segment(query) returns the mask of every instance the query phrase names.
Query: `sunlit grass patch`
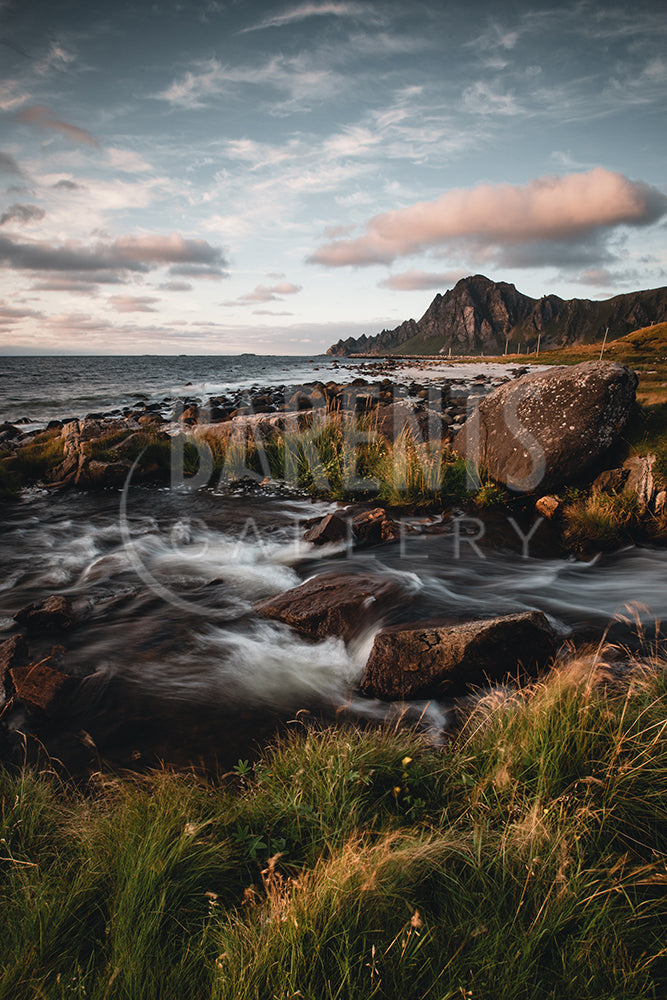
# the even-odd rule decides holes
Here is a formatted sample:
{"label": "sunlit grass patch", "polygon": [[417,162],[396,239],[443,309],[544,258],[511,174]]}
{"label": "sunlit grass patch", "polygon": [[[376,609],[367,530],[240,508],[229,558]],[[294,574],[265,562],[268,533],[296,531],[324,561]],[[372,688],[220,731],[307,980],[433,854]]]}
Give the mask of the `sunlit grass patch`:
{"label": "sunlit grass patch", "polygon": [[640,510],[637,495],[628,491],[617,493],[598,493],[575,500],[564,507],[563,514],[566,524],[563,534],[564,543],[573,548],[589,545],[608,550],[633,539],[632,533],[639,523]]}
{"label": "sunlit grass patch", "polygon": [[667,665],[653,653],[618,680],[600,648],[574,656],[533,685],[481,695],[457,736],[438,749],[413,731],[299,728],[264,752],[253,766],[242,760],[230,774],[213,779],[159,771],[136,778],[96,774],[82,791],[48,773],[0,771],[0,931],[3,940],[0,997],[178,1000],[262,1000],[275,997],[376,998],[490,996],[502,998],[659,997],[667,991],[667,682]]}

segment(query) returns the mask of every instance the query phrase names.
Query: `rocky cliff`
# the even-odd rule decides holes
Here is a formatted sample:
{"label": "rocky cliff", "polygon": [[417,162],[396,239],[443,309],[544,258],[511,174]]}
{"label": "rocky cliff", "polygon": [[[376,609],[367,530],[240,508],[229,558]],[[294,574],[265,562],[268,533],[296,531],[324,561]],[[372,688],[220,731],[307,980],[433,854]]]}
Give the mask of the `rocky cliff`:
{"label": "rocky cliff", "polygon": [[443,295],[438,294],[420,320],[409,319],[393,330],[383,330],[379,335],[341,340],[326,352],[332,356],[345,356],[357,353],[380,355],[389,353],[416,354],[448,353],[450,348],[454,355],[496,354],[504,352],[507,340],[510,352],[533,349],[541,335],[541,347],[546,348],[578,343],[590,343],[602,339],[605,329],[609,328],[608,338],[612,340],[650,323],[667,321],[667,287],[624,294],[602,301],[579,299],[564,300],[553,294],[535,299],[521,293],[510,283],[494,282],[482,275],[474,275],[463,279]]}

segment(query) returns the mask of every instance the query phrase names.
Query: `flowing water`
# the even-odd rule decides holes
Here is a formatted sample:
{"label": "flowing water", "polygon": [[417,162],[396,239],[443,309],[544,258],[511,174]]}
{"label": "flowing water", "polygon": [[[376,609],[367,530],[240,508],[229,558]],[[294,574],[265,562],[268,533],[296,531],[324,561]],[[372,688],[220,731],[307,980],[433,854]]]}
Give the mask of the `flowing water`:
{"label": "flowing water", "polygon": [[[435,618],[448,621],[477,619],[534,608],[545,611],[563,639],[599,638],[608,628],[623,641],[636,641],[635,618],[649,636],[667,615],[666,551],[632,547],[588,562],[548,557],[541,539],[550,526],[545,521],[524,545],[514,528],[479,539],[483,524],[455,516],[444,524],[412,517],[400,542],[351,553],[345,546],[316,548],[303,542],[303,522],[335,507],[284,494],[176,490],[133,486],[126,497],[118,491],[49,493],[33,488],[0,513],[0,639],[16,627],[12,617],[21,607],[55,593],[71,597],[77,625],[62,638],[68,671],[79,675],[104,698],[110,684],[121,684],[122,698],[152,699],[196,712],[217,712],[217,720],[251,713],[276,713],[284,718],[308,709],[372,720],[387,718],[396,708],[362,697],[357,688],[376,630],[384,624]],[[63,414],[65,400],[72,413],[122,402],[141,390],[146,399],[197,391],[203,397],[221,387],[349,378],[355,363],[335,369],[330,359],[7,358],[0,396],[4,415],[15,421],[22,411],[35,420]],[[281,593],[314,575],[331,570],[391,577],[400,581],[407,598],[381,621],[370,619],[365,633],[346,645],[341,639],[310,640],[280,623],[263,619],[253,610],[256,601]],[[411,704],[407,713],[436,732],[447,728],[447,704]],[[31,639],[32,655],[48,655],[50,640]],[[533,525],[526,521],[519,529],[527,537]],[[418,374],[406,367],[404,378]]]}
{"label": "flowing water", "polygon": [[[564,639],[592,626],[598,635],[610,624],[638,614],[650,634],[656,620],[667,617],[664,551],[632,548],[590,562],[532,557],[481,546],[474,541],[478,527],[468,537],[466,520],[450,522],[442,533],[432,535],[433,526],[413,518],[401,542],[349,553],[344,546],[316,548],[302,541],[303,522],[334,507],[298,498],[218,495],[208,490],[189,495],[165,488],[135,488],[124,511],[120,493],[46,495],[35,489],[6,515],[3,532],[4,572],[0,587],[0,629],[10,630],[16,610],[53,592],[72,598],[78,625],[66,638],[68,671],[122,680],[128,688],[188,705],[216,705],[225,710],[266,709],[289,713],[317,706],[341,708],[362,718],[382,718],[389,707],[362,697],[356,690],[376,630],[383,624],[434,617],[450,621],[488,617],[536,607],[547,614]],[[253,610],[254,603],[289,589],[313,575],[332,570],[398,578],[410,597],[382,621],[371,622],[366,633],[347,645],[335,637],[317,641],[301,636],[283,624],[262,619]],[[447,706],[416,704],[410,709],[435,727],[445,724]]]}

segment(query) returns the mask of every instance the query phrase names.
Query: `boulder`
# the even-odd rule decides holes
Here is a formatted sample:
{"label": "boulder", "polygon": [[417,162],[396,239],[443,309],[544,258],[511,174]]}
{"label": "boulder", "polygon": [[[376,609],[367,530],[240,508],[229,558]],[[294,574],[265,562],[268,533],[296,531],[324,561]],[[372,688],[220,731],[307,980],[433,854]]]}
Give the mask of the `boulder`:
{"label": "boulder", "polygon": [[594,496],[601,493],[608,494],[620,493],[624,488],[629,475],[629,469],[625,468],[614,468],[600,473],[593,482],[591,489]]}
{"label": "boulder", "polygon": [[84,482],[89,482],[93,486],[102,488],[107,487],[120,487],[124,485],[131,467],[129,462],[121,461],[111,462],[91,460],[77,478],[77,483],[84,486]]}
{"label": "boulder", "polygon": [[299,631],[314,638],[336,636],[349,640],[365,626],[378,620],[389,608],[405,603],[409,593],[396,581],[369,574],[361,575],[329,573],[314,577],[298,587],[256,605],[256,611],[264,617],[282,621]]}
{"label": "boulder", "polygon": [[657,491],[653,473],[653,469],[656,459],[655,453],[645,456],[632,456],[624,462],[623,469],[627,474],[625,489],[637,496],[640,509],[644,510],[651,505]]}
{"label": "boulder", "polygon": [[331,513],[316,521],[304,534],[303,540],[315,545],[321,545],[339,542],[347,539],[348,535],[348,526],[346,521],[335,513]]}
{"label": "boulder", "polygon": [[71,602],[65,596],[53,595],[41,602],[29,605],[17,612],[14,618],[18,623],[25,626],[29,632],[43,632],[62,631],[70,628],[72,624],[71,609]]}
{"label": "boulder", "polygon": [[454,440],[453,449],[457,454],[486,469],[491,477],[520,492],[532,492],[539,488],[545,493],[590,472],[617,438],[628,420],[634,401],[638,380],[634,371],[619,363],[591,361],[570,367],[558,367],[503,384],[483,399]]}
{"label": "boulder", "polygon": [[405,401],[400,401],[377,407],[376,414],[377,428],[378,434],[393,443],[401,434],[405,433],[418,442],[423,441],[435,442],[448,435],[448,422],[439,410],[429,409],[420,404],[415,405]]}
{"label": "boulder", "polygon": [[5,704],[7,693],[8,672],[12,669],[24,666],[29,662],[29,651],[25,639],[20,635],[15,635],[0,644],[0,708]]}
{"label": "boulder", "polygon": [[535,506],[536,511],[542,516],[550,520],[557,516],[560,512],[562,507],[561,499],[555,496],[547,495],[537,499]]}
{"label": "boulder", "polygon": [[509,674],[516,674],[517,670],[532,671],[543,666],[555,653],[556,645],[555,634],[544,614],[537,610],[488,620],[452,625],[439,625],[435,623],[417,623],[386,628],[377,635],[361,681],[361,690],[368,695],[390,700],[439,696],[457,693],[469,685],[477,685],[487,680],[500,680]]}
{"label": "boulder", "polygon": [[383,508],[375,508],[369,511],[363,511],[352,518],[352,532],[356,547],[360,548],[375,545],[394,540],[400,536],[400,525],[389,517]]}
{"label": "boulder", "polygon": [[59,699],[75,683],[72,677],[58,669],[62,661],[62,647],[55,647],[51,654],[36,663],[12,667],[10,671],[16,697],[29,709],[51,714],[56,710]]}

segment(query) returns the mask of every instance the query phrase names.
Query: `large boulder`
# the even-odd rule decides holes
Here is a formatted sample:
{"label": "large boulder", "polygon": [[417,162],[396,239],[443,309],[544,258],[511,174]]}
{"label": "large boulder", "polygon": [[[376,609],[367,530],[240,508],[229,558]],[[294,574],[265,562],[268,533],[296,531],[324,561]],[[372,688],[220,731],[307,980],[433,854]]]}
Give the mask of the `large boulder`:
{"label": "large boulder", "polygon": [[618,363],[592,361],[569,367],[557,367],[545,372],[531,374],[500,386],[483,399],[454,440],[453,451],[488,471],[489,475],[515,491],[530,492],[539,489],[544,493],[577,479],[592,469],[618,437],[629,417],[634,401],[638,379],[634,371]]}
{"label": "large boulder", "polygon": [[316,638],[335,636],[348,640],[362,630],[364,626],[377,622],[386,611],[395,606],[404,604],[409,595],[406,589],[394,580],[370,574],[361,575],[329,573],[314,577],[298,587],[256,605],[256,610],[264,617],[280,620],[306,635]]}
{"label": "large boulder", "polygon": [[395,626],[383,630],[377,635],[361,681],[361,689],[365,694],[389,700],[428,697],[457,693],[467,686],[480,684],[487,680],[499,680],[520,670],[533,671],[546,663],[555,653],[555,634],[544,614],[537,610],[488,620],[452,625],[421,623]]}

